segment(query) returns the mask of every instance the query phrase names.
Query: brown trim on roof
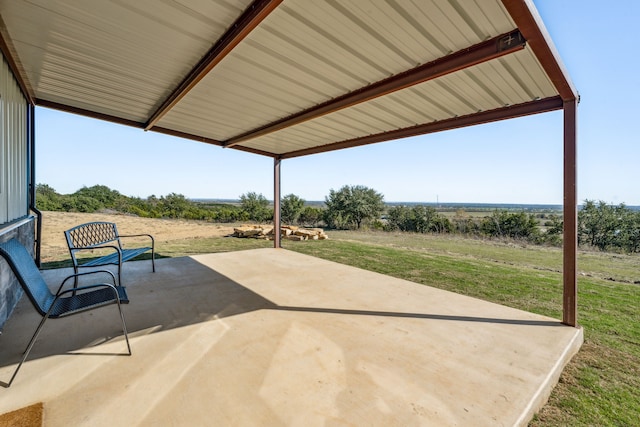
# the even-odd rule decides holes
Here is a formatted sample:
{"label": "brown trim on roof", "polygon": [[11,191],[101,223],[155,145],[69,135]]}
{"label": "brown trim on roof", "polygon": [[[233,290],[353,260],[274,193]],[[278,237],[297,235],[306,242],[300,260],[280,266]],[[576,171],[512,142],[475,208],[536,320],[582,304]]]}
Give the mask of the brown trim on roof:
{"label": "brown trim on roof", "polygon": [[[51,101],[40,99],[36,99],[36,105],[75,114],[81,115],[122,125],[143,129],[144,123],[139,122],[110,115],[96,112]],[[152,131],[178,137],[197,141],[219,146],[223,147],[223,142],[218,140],[161,127],[154,126],[151,130]],[[252,148],[239,146],[234,148],[241,151],[257,154],[269,157],[275,157],[279,156],[276,154]]]}
{"label": "brown trim on roof", "polygon": [[578,94],[569,77],[556,50],[551,38],[545,27],[543,22],[532,2],[528,0],[501,0],[504,6],[515,23],[526,39],[528,44],[539,61],[555,87],[564,101],[574,100],[578,98]]}
{"label": "brown trim on roof", "polygon": [[230,139],[224,146],[230,147],[245,141],[295,125],[367,101],[418,84],[506,55],[524,48],[525,41],[517,29],[438,59],[385,79],[320,104]]}
{"label": "brown trim on roof", "polygon": [[[217,140],[197,135],[171,129],[160,127],[155,126],[150,130],[152,131],[168,135],[177,137],[206,143],[223,147],[222,141]],[[261,150],[248,147],[239,146],[232,148],[242,151],[274,158],[279,156],[276,154],[272,153]]]}
{"label": "brown trim on roof", "polygon": [[30,105],[35,105],[32,87],[28,86],[28,81],[24,75],[23,67],[21,67],[16,59],[18,56],[10,38],[4,22],[0,15],[0,49],[10,68],[20,88],[23,95]]}
{"label": "brown trim on roof", "polygon": [[150,130],[152,131],[164,134],[197,141],[219,146],[221,146],[224,144],[218,140],[184,132],[167,128],[159,127],[155,126]]}
{"label": "brown trim on roof", "polygon": [[133,120],[126,119],[111,115],[97,112],[52,101],[36,98],[35,102],[37,106],[40,106],[89,117],[119,124],[139,128],[143,128],[144,124]]}
{"label": "brown trim on roof", "polygon": [[[51,101],[40,99],[36,99],[36,105],[75,114],[81,115],[122,125],[143,129],[144,123],[139,122],[110,115],[96,112]],[[152,131],[178,137],[216,145],[223,147],[222,141],[170,129],[155,126],[150,130]],[[272,153],[252,148],[239,146],[234,148],[241,151],[257,154],[269,157],[276,157],[277,155]]]}
{"label": "brown trim on roof", "polygon": [[289,152],[281,155],[283,159],[331,151],[376,143],[408,137],[416,136],[496,121],[556,110],[563,108],[563,102],[560,96],[525,103],[481,112],[453,118],[385,132],[306,149]]}
{"label": "brown trim on roof", "polygon": [[144,127],[148,131],[220,62],[252,31],[273,11],[278,7],[282,0],[255,0],[230,27],[224,35],[220,38],[200,61],[164,101],[160,106],[150,117]]}

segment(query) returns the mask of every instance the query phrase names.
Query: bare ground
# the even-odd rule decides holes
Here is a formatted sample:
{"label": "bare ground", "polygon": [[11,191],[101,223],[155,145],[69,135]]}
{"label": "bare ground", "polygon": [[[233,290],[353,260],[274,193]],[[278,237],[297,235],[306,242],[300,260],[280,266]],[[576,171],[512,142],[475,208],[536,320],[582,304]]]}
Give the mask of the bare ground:
{"label": "bare ground", "polygon": [[122,235],[147,233],[153,235],[157,245],[171,241],[199,238],[210,238],[227,236],[233,232],[234,224],[224,225],[199,221],[171,219],[160,219],[142,218],[130,215],[102,213],[77,213],[44,211],[42,225],[42,263],[62,259],[68,256],[68,250],[64,235],[64,231],[82,223],[97,221],[105,221],[117,223],[118,232]]}

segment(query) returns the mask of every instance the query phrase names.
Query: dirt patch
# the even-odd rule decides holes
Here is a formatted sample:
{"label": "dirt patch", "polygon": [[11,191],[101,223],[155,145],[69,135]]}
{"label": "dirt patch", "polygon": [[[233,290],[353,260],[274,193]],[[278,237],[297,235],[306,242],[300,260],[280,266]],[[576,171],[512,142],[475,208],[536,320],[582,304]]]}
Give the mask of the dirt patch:
{"label": "dirt patch", "polygon": [[14,411],[1,415],[0,416],[0,427],[39,427],[43,425],[43,403],[39,403]]}
{"label": "dirt patch", "polygon": [[233,233],[235,224],[224,225],[199,221],[142,218],[130,215],[120,214],[94,213],[76,213],[44,211],[42,225],[42,261],[46,262],[52,260],[59,259],[61,255],[68,254],[67,244],[64,235],[64,231],[82,223],[97,221],[115,222],[121,235],[147,233],[153,235],[157,243],[186,239],[222,237]]}

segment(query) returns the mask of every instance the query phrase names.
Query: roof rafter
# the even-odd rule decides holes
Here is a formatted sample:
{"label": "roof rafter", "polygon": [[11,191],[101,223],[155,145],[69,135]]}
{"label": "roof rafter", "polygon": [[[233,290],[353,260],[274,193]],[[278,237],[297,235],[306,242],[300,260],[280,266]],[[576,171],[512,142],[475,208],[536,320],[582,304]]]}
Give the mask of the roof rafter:
{"label": "roof rafter", "polygon": [[314,119],[369,100],[467,68],[523,49],[526,42],[518,30],[514,30],[510,32],[493,38],[401,73],[382,80],[325,102],[230,139],[225,143],[224,147],[232,147],[245,141],[277,131],[310,120]]}
{"label": "roof rafter", "polygon": [[[210,144],[219,146],[223,146],[223,142],[218,140],[184,132],[176,130],[155,126],[151,130],[151,131],[165,134],[182,138]],[[232,148],[242,151],[274,158],[279,156],[276,154],[272,153],[257,149],[255,149],[250,147],[238,146]]]}
{"label": "roof rafter", "polygon": [[241,16],[232,24],[224,35],[218,40],[201,60],[163,102],[150,117],[144,127],[145,130],[149,130],[167,113],[199,82],[219,63],[280,4],[283,0],[254,0]]}
{"label": "roof rafter", "polygon": [[495,109],[439,121],[383,132],[311,148],[284,153],[279,157],[284,159],[297,157],[376,143],[403,138],[416,136],[475,125],[551,111],[563,109],[563,102],[560,96],[556,96],[539,100],[516,105],[503,107]]}

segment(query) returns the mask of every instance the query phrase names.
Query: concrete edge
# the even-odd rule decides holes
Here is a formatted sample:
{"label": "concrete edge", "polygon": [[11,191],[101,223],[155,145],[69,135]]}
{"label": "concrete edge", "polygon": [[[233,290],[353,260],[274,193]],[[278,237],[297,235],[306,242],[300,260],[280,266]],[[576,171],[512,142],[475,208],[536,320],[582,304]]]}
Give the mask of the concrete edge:
{"label": "concrete edge", "polygon": [[578,326],[572,339],[564,350],[551,370],[544,379],[536,391],[518,419],[514,422],[514,426],[521,426],[526,427],[533,418],[536,413],[547,403],[552,391],[559,381],[561,375],[565,367],[578,352],[584,341],[584,332],[582,327]]}

